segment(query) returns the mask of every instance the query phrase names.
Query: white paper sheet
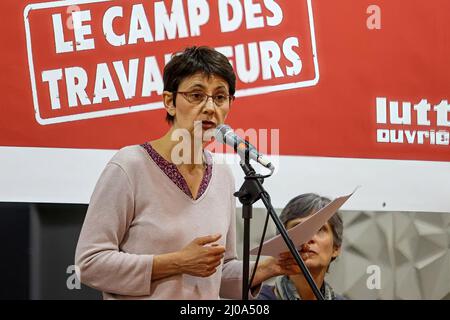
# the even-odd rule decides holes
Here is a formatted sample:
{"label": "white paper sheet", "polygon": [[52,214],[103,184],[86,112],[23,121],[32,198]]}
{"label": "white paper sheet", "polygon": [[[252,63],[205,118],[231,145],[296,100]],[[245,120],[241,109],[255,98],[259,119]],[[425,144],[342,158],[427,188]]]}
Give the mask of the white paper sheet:
{"label": "white paper sheet", "polygon": [[[299,249],[301,245],[309,241],[314,235],[333,215],[353,194],[354,192],[348,195],[336,198],[326,206],[300,223],[294,227],[288,230],[288,234],[295,246]],[[261,256],[270,256],[277,257],[281,253],[289,250],[280,234],[262,243],[264,244],[261,252]],[[250,254],[257,255],[259,246],[254,248],[250,252]]]}

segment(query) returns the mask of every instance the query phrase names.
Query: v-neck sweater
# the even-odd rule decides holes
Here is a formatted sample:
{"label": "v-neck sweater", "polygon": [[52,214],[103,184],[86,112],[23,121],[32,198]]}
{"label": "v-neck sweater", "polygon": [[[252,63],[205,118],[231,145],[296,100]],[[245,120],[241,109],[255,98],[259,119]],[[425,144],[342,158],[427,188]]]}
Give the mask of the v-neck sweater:
{"label": "v-neck sweater", "polygon": [[[119,150],[105,167],[94,189],[77,245],[75,261],[80,270],[81,282],[102,291],[104,299],[215,299],[221,298],[239,299],[241,292],[242,262],[237,260],[236,245],[234,179],[229,168],[226,164],[213,163],[210,181],[202,195],[194,200],[179,188],[160,168],[140,145],[132,145]],[[215,273],[208,277],[198,277],[185,274],[180,274],[152,281],[151,276],[154,255],[179,251],[195,238],[219,233],[223,236],[216,242],[226,247],[225,257]]]}
{"label": "v-neck sweater", "polygon": [[[194,198],[188,185],[187,182],[182,175],[175,164],[168,161],[163,157],[152,147],[150,143],[146,142],[141,145],[159,168],[189,197]],[[211,178],[212,168],[212,158],[210,152],[204,151],[204,157],[206,161],[205,171],[197,193],[196,199],[200,198],[205,191],[208,185]]]}

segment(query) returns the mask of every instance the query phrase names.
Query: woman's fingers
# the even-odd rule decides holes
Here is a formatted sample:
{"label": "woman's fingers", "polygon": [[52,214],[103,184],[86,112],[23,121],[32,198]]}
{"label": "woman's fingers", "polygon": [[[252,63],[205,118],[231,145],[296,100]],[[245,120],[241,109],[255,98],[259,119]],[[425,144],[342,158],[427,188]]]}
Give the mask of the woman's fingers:
{"label": "woman's fingers", "polygon": [[216,241],[221,238],[221,234],[216,234],[214,235],[209,235],[201,237],[195,238],[194,241],[196,244],[201,245],[205,245],[209,243],[211,243]]}

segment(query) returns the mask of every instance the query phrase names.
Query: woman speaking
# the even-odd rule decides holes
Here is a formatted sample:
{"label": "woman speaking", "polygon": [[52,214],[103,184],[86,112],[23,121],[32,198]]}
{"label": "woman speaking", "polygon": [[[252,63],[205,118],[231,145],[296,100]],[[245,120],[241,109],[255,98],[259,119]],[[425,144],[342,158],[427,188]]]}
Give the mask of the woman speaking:
{"label": "woman speaking", "polygon": [[[76,251],[76,263],[80,269],[81,282],[102,291],[105,299],[216,299],[221,298],[240,299],[242,284],[242,262],[236,258],[234,179],[227,165],[214,163],[212,155],[203,148],[210,142],[194,143],[196,131],[204,133],[225,121],[234,98],[236,77],[228,59],[220,53],[208,47],[191,47],[175,55],[165,68],[163,78],[164,82],[163,103],[167,112],[166,119],[170,125],[169,131],[159,139],[138,145],[128,146],[118,151],[106,166],[95,187],[80,235]],[[260,262],[252,286],[257,286],[268,278],[297,270],[296,266],[281,264],[273,258]],[[185,146],[188,139],[189,144],[180,150],[180,131]]]}

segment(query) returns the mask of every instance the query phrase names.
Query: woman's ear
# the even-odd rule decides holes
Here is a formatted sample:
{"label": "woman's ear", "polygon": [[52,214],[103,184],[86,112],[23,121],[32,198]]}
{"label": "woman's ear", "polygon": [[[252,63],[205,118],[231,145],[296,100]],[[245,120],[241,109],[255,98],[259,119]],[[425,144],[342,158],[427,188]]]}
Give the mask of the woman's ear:
{"label": "woman's ear", "polygon": [[169,115],[174,116],[175,116],[176,110],[174,100],[174,95],[173,93],[168,91],[164,91],[163,94],[163,99],[164,107]]}
{"label": "woman's ear", "polygon": [[337,258],[341,253],[341,247],[335,247],[334,245],[333,250],[332,257],[335,258]]}

